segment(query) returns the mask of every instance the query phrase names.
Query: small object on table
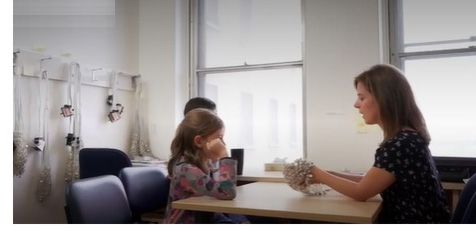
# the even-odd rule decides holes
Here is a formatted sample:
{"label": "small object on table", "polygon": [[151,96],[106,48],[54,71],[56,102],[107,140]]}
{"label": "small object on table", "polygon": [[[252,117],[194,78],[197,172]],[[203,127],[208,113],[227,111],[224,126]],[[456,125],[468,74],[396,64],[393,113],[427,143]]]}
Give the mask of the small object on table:
{"label": "small object on table", "polygon": [[320,196],[326,194],[322,184],[313,184],[312,178],[311,169],[314,165],[313,163],[301,158],[296,160],[293,162],[285,165],[283,172],[284,177],[287,181],[287,183],[291,188],[295,190],[303,193],[307,195],[315,195]]}

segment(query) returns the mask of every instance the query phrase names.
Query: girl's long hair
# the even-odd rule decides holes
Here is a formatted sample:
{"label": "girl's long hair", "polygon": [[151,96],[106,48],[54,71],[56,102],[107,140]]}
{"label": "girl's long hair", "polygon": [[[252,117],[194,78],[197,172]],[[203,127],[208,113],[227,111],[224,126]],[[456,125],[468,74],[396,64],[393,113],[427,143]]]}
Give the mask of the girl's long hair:
{"label": "girl's long hair", "polygon": [[210,135],[223,128],[225,123],[212,111],[202,108],[197,108],[188,112],[177,128],[175,136],[171,144],[171,157],[168,163],[168,171],[169,177],[173,177],[173,168],[182,157],[184,161],[192,164],[198,167],[204,172],[208,172],[208,167],[202,158],[199,148],[194,144],[194,140],[197,135],[205,138]]}
{"label": "girl's long hair", "polygon": [[355,88],[359,82],[367,89],[377,102],[381,121],[384,134],[384,138],[381,145],[389,139],[395,136],[401,129],[410,128],[416,130],[423,139],[426,144],[430,143],[431,138],[427,129],[424,118],[416,103],[411,87],[402,71],[392,65],[384,64],[378,64],[363,72],[355,78],[354,83]]}

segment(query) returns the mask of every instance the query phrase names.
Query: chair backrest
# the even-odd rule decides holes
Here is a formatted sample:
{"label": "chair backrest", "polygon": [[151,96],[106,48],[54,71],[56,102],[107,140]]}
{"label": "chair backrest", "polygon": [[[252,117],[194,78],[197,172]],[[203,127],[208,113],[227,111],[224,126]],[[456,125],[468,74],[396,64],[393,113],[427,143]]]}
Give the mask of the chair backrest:
{"label": "chair backrest", "polygon": [[104,175],[113,175],[118,176],[121,169],[127,167],[131,167],[132,165],[131,161],[127,154],[120,150],[111,148],[84,148],[80,150],[79,157],[79,171],[80,179]]}
{"label": "chair backrest", "polygon": [[129,204],[135,220],[139,219],[142,213],[154,211],[166,207],[168,200],[170,181],[159,167],[129,167],[121,170],[119,177],[122,182],[129,201]]}
{"label": "chair backrest", "polygon": [[[465,221],[470,220],[472,214],[473,219],[471,220],[475,220],[476,202],[476,174],[473,174],[472,176],[465,185],[459,197],[459,199],[452,216],[451,223],[463,223],[463,218],[466,217]],[[470,206],[472,203],[472,212],[469,212],[467,216],[464,215],[471,210]]]}
{"label": "chair backrest", "polygon": [[462,224],[476,224],[476,192],[475,192],[472,197],[468,205],[461,221]]}
{"label": "chair backrest", "polygon": [[66,188],[65,194],[66,200],[66,204],[65,211],[67,208],[68,223],[81,224],[107,224],[132,223],[132,215],[124,188],[118,176],[108,175],[94,177],[72,181]]}

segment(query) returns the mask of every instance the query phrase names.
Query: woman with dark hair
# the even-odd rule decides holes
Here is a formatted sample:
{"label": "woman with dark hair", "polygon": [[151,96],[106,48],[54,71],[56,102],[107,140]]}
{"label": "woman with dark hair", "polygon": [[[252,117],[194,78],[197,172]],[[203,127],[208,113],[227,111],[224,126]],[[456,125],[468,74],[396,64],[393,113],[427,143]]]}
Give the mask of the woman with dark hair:
{"label": "woman with dark hair", "polygon": [[380,193],[383,200],[382,209],[378,218],[378,223],[449,223],[450,216],[445,195],[434,163],[429,149],[430,137],[423,116],[416,103],[411,87],[402,71],[391,65],[381,64],[374,66],[357,76],[354,80],[354,86],[357,92],[357,99],[354,105],[362,115],[366,124],[378,124],[383,132],[383,139],[376,151],[374,163],[364,176],[351,175],[332,171],[325,171],[313,165],[310,169],[310,177],[313,182],[325,184],[339,192],[358,201],[364,201]]}

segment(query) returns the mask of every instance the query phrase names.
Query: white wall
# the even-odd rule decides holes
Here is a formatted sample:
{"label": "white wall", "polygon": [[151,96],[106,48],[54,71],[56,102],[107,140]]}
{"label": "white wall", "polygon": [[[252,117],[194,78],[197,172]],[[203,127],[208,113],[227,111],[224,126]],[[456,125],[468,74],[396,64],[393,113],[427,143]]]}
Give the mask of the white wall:
{"label": "white wall", "polygon": [[[305,50],[304,55],[305,67],[304,71],[305,81],[305,100],[307,152],[307,157],[317,165],[327,169],[340,170],[344,168],[357,171],[365,171],[373,164],[373,154],[381,137],[381,133],[377,127],[368,127],[363,130],[356,127],[359,121],[358,111],[353,106],[356,96],[353,86],[353,78],[368,67],[379,62],[379,45],[378,0],[360,0],[356,1],[338,0],[305,0]],[[365,133],[357,133],[361,130]]]}
{"label": "white wall", "polygon": [[[372,164],[374,151],[382,137],[377,127],[356,128],[360,120],[353,105],[356,97],[352,83],[353,77],[371,65],[379,62],[378,0],[304,0],[306,21],[305,30],[305,67],[303,73],[305,77],[305,135],[308,157],[321,167],[332,169],[366,170]],[[163,159],[167,159],[169,155],[169,146],[178,121],[182,118],[182,109],[188,98],[188,44],[186,39],[188,34],[187,0],[174,1],[138,0],[140,1],[116,0],[116,28],[99,28],[63,29],[14,28],[14,47],[28,47],[40,43],[45,45],[52,55],[67,48],[71,50],[76,61],[140,73],[145,83],[144,89],[148,111],[150,142],[153,153]],[[33,192],[38,171],[37,162],[29,161],[25,175],[20,178],[14,177],[14,223],[65,223],[63,208],[65,183],[62,179],[65,162],[63,130],[66,122],[51,112],[57,125],[52,130],[56,137],[55,153],[51,157],[54,174],[53,194],[43,205],[35,200]],[[89,145],[88,140],[95,140],[95,144],[106,145],[127,150],[130,131],[127,125],[128,117],[116,124],[92,119],[84,122],[85,143]],[[103,98],[106,90],[96,87],[87,87],[82,91],[88,94],[88,100],[83,103],[83,110],[93,116],[104,111]],[[133,95],[124,91],[124,102],[132,102]],[[51,82],[61,91],[64,82]],[[51,108],[60,107],[61,101],[55,101]],[[94,139],[93,133],[108,137]],[[85,107],[86,102],[96,105]]]}
{"label": "white wall", "polygon": [[[324,168],[339,170],[346,168],[356,171],[365,171],[372,165],[374,152],[381,138],[380,128],[373,126],[365,127],[357,126],[363,122],[353,105],[356,95],[353,85],[353,78],[359,73],[370,66],[380,62],[382,53],[379,38],[379,0],[360,0],[356,1],[338,0],[304,0],[305,28],[304,76],[306,81],[304,87],[305,99],[306,149],[307,157]],[[177,123],[182,117],[182,109],[188,98],[187,76],[188,72],[187,59],[187,0],[173,2],[165,1],[141,0],[140,9],[140,72],[150,83],[148,87],[150,137],[154,153],[165,159],[169,157],[169,146],[174,134]]]}
{"label": "white wall", "polygon": [[[380,62],[382,53],[379,38],[379,0],[360,0],[356,1],[338,0],[304,0],[305,28],[304,60],[306,125],[307,157],[324,168],[339,170],[345,168],[357,171],[365,171],[372,165],[374,152],[381,138],[380,128],[374,126],[364,127],[357,126],[363,122],[353,105],[356,95],[353,85],[353,78],[359,73],[372,65]],[[182,109],[188,98],[187,74],[188,76],[187,45],[187,1],[164,1],[140,0],[140,71],[144,78],[148,80],[149,118],[150,136],[153,152],[165,160],[169,157],[169,146],[174,134],[177,123],[182,117]]]}
{"label": "white wall", "polygon": [[148,109],[149,129],[151,148],[153,153],[162,159],[168,160],[170,154],[170,144],[175,132],[178,121],[183,117],[183,108],[188,98],[188,86],[187,82],[188,72],[188,39],[188,9],[187,0],[172,1],[140,0],[140,17],[139,62],[141,74],[146,84],[145,88],[148,101]]}
{"label": "white wall", "polygon": [[[115,0],[115,27],[13,27],[13,47],[30,51],[34,46],[42,45],[45,49],[44,54],[55,57],[53,64],[58,68],[60,64],[72,60],[77,61],[83,67],[100,67],[129,72],[139,72],[138,47],[138,16],[139,6],[137,1],[123,0]],[[65,138],[68,131],[69,119],[60,116],[60,109],[66,102],[66,85],[65,81],[50,80],[50,102],[49,141],[52,185],[52,191],[47,199],[42,203],[38,202],[35,197],[36,185],[40,168],[40,161],[38,155],[31,151],[26,166],[25,173],[20,177],[13,177],[13,223],[66,223],[63,207],[65,185],[64,176],[67,154],[65,143]],[[106,115],[109,111],[106,101],[109,89],[103,87],[84,85],[82,89],[82,135],[85,147],[112,147],[128,152],[131,138],[131,127],[133,111],[134,93],[130,91],[118,91],[119,102],[123,104],[125,108],[122,119],[114,123],[109,122]],[[23,92],[23,101],[24,135],[29,143],[36,136],[37,108],[37,80],[33,77],[23,77],[21,81]],[[26,63],[31,64],[33,56],[25,59],[24,54],[20,53],[20,57]],[[72,55],[68,58],[63,58],[59,55],[65,51],[69,51]],[[50,73],[54,77],[62,77],[61,73]]]}

